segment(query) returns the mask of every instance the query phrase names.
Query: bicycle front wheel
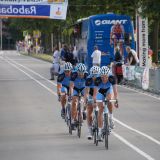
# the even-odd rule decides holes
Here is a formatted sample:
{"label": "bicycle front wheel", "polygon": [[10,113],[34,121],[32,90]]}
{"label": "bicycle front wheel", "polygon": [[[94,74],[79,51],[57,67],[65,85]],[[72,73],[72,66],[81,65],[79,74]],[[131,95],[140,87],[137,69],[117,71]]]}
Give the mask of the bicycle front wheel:
{"label": "bicycle front wheel", "polygon": [[78,110],[78,119],[77,130],[77,134],[80,139],[81,136],[81,132],[82,120],[81,111],[81,107],[79,103]]}
{"label": "bicycle front wheel", "polygon": [[104,135],[105,143],[105,147],[108,151],[108,143],[109,129],[108,116],[108,114],[104,114]]}
{"label": "bicycle front wheel", "polygon": [[97,147],[98,145],[98,112],[96,110],[95,115],[95,120],[94,124],[95,122],[94,127],[95,127],[94,130],[94,145],[95,143]]}

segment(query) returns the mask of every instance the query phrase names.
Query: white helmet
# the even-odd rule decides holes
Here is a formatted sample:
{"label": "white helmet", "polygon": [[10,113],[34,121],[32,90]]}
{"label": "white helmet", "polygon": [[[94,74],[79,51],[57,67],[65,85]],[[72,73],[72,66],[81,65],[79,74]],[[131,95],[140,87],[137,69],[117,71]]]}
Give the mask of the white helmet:
{"label": "white helmet", "polygon": [[77,66],[77,71],[82,73],[86,72],[86,67],[83,63],[79,63]]}
{"label": "white helmet", "polygon": [[100,72],[101,75],[105,75],[109,76],[110,74],[110,69],[106,66],[102,66]]}
{"label": "white helmet", "polygon": [[66,62],[64,66],[64,71],[71,71],[72,69],[73,68],[71,63],[70,62]]}
{"label": "white helmet", "polygon": [[100,67],[98,66],[94,66],[90,68],[90,74],[91,76],[100,74]]}

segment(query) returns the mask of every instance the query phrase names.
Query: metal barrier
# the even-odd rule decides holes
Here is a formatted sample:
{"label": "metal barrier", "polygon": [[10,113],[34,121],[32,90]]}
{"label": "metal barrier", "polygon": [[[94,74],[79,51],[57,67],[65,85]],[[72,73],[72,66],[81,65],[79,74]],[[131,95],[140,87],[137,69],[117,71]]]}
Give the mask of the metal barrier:
{"label": "metal barrier", "polygon": [[160,94],[160,69],[150,69],[149,72],[149,90],[156,93]]}
{"label": "metal barrier", "polygon": [[[160,94],[160,69],[149,69],[149,85],[146,90],[147,91],[158,94]],[[144,74],[145,70],[145,68],[144,67],[136,66],[135,65],[134,74],[134,80],[132,77],[132,80],[130,80],[124,77],[124,79],[128,80],[127,81],[127,84],[134,87],[142,89],[144,88],[143,85],[145,78],[146,75]]]}

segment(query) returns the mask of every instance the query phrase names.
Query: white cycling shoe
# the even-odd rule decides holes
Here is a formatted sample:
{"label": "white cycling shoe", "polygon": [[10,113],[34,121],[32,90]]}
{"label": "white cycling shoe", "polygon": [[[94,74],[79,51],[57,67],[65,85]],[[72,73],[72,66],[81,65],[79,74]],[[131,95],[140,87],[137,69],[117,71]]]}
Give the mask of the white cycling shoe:
{"label": "white cycling shoe", "polygon": [[113,129],[115,128],[114,122],[112,118],[109,118],[109,120],[110,128]]}
{"label": "white cycling shoe", "polygon": [[92,135],[92,128],[89,128],[88,131],[87,139],[90,140],[92,140],[93,136]]}

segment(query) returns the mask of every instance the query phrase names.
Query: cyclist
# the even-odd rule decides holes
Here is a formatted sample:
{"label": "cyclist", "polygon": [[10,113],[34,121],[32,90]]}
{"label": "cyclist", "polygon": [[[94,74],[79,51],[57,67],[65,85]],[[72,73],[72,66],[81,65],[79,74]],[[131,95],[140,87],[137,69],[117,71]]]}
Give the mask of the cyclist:
{"label": "cyclist", "polygon": [[71,74],[71,79],[70,86],[69,95],[72,96],[72,112],[71,110],[72,123],[71,121],[72,125],[73,129],[74,129],[77,123],[76,124],[77,120],[77,111],[78,97],[78,93],[81,93],[83,97],[84,93],[84,91],[86,78],[88,75],[86,70],[86,66],[83,64],[81,63],[77,65],[76,70],[76,71]]}
{"label": "cyclist", "polygon": [[[94,67],[91,67],[90,71],[90,75],[88,76],[86,80],[85,94],[84,98],[85,96],[85,101],[87,104],[87,121],[88,129],[88,133],[87,137],[89,140],[92,139],[92,115],[93,109],[95,106],[93,99],[94,83],[95,80],[100,73],[100,67],[96,66],[92,66]],[[87,101],[89,102],[86,102]]]}
{"label": "cyclist", "polygon": [[61,111],[61,115],[63,119],[65,116],[65,110],[66,100],[69,93],[69,89],[70,79],[72,68],[72,64],[70,62],[66,62],[64,66],[64,71],[61,71],[63,72],[59,74],[57,80],[57,93],[59,97],[59,102],[60,100],[62,108]]}
{"label": "cyclist", "polygon": [[[108,100],[113,99],[117,99],[117,87],[115,77],[111,75],[110,69],[106,66],[102,66],[100,72],[100,77],[96,78],[95,83],[94,94],[93,96],[95,103],[97,99],[97,104],[99,108],[98,117],[99,134],[98,135],[99,140],[101,141],[102,139],[101,134],[102,136],[103,119],[103,108],[104,110],[103,102],[105,98]],[[110,102],[108,106],[109,114],[109,118],[110,128],[112,129],[114,128],[113,113],[113,104],[111,103]],[[98,100],[102,101],[102,102],[98,102]],[[118,105],[114,107],[118,107]]]}

